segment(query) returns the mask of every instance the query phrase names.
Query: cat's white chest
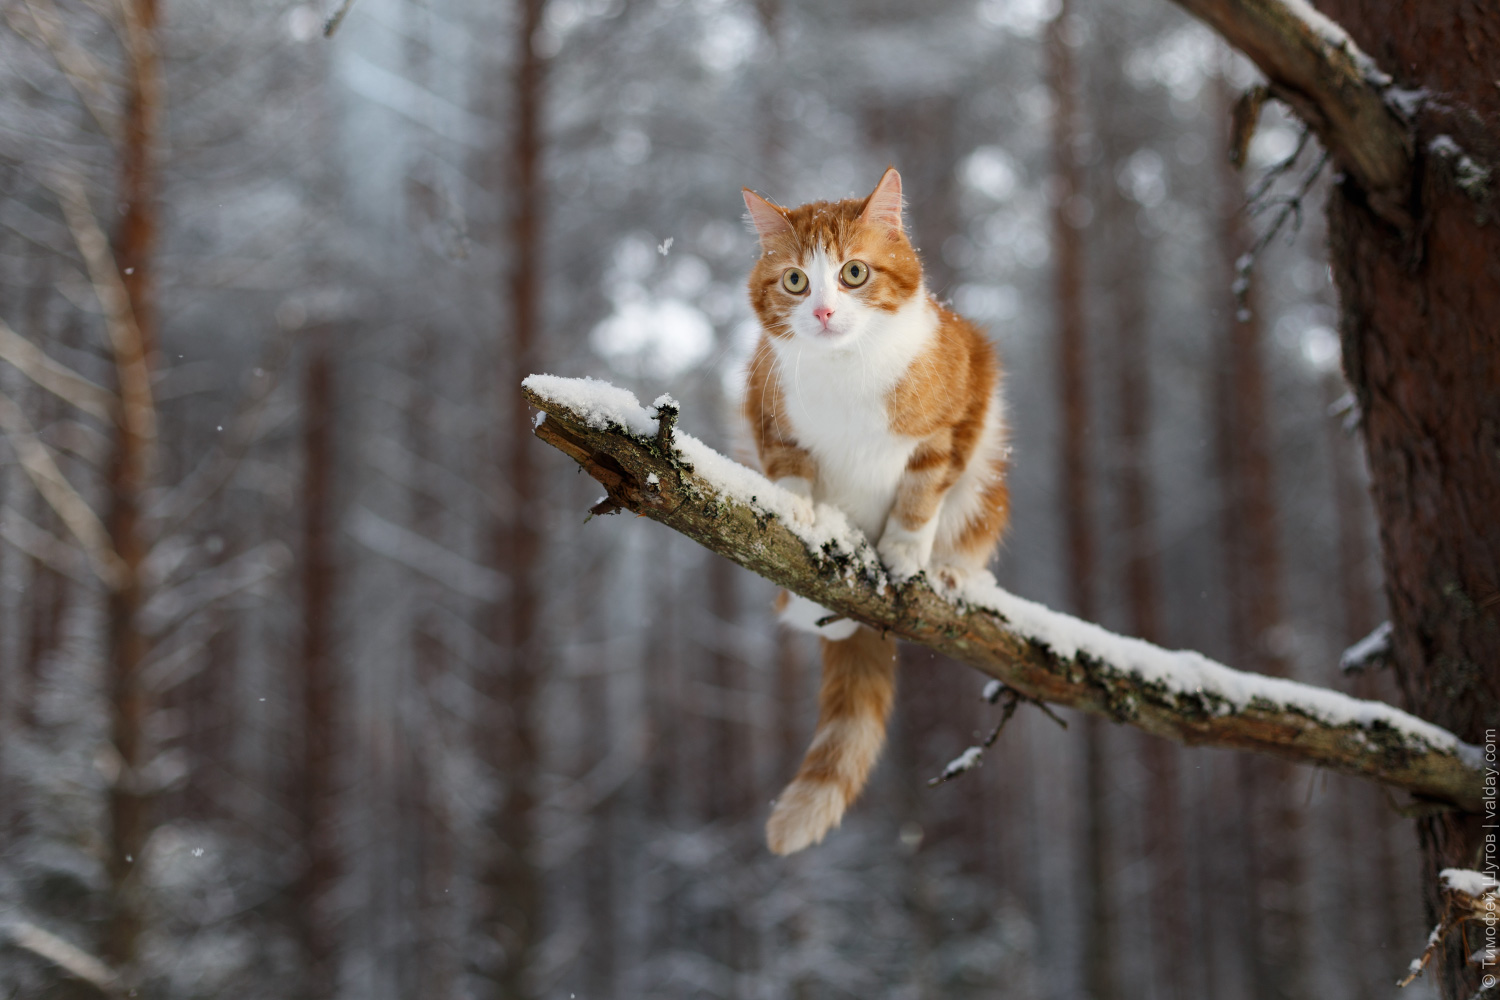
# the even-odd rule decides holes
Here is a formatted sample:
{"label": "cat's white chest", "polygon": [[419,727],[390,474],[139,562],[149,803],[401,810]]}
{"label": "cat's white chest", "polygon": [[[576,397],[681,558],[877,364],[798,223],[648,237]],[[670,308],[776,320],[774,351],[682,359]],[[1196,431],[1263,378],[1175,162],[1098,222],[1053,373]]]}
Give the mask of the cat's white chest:
{"label": "cat's white chest", "polygon": [[839,507],[873,542],[877,541],[895,497],[896,487],[919,440],[891,433],[887,401],[891,392],[930,340],[937,320],[925,302],[891,316],[886,325],[847,350],[830,351],[792,339],[775,344],[787,420],[798,443],[812,454],[819,470],[813,499]]}

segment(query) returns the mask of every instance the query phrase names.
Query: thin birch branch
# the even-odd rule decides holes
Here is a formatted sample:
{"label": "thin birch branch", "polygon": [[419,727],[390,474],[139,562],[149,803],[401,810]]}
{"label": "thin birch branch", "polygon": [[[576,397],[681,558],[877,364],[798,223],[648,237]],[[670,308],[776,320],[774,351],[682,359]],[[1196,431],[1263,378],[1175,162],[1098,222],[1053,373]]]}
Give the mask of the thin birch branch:
{"label": "thin birch branch", "polygon": [[123,280],[107,239],[88,203],[81,180],[71,173],[57,173],[49,183],[57,195],[69,228],[84,259],[93,290],[101,305],[117,373],[120,426],[140,444],[143,479],[147,479],[153,466],[157,438],[156,411],[152,394],[150,370],[143,337],[137,323]]}
{"label": "thin birch branch", "polygon": [[1005,593],[991,583],[968,587],[958,599],[939,595],[921,575],[900,586],[889,581],[866,540],[839,524],[838,512],[823,507],[812,529],[789,524],[793,498],[768,481],[679,432],[664,446],[657,439],[658,423],[626,391],[595,382],[532,375],[525,383],[526,396],[546,414],[536,425],[536,436],[565,452],[606,488],[609,503],[661,522],[753,571],[828,608],[834,613],[938,650],[1003,682],[1024,696],[1108,717],[1181,743],[1260,752],[1375,780],[1447,806],[1476,811],[1481,807],[1483,783],[1480,751],[1445,730],[1384,704],[1278,678],[1232,670],[1191,651],[1169,651],[1121,636]]}
{"label": "thin birch branch", "polygon": [[13,921],[5,928],[12,944],[48,961],[72,977],[88,984],[108,997],[122,997],[124,993],[118,975],[100,959],[62,938],[26,921]]}
{"label": "thin birch branch", "polygon": [[59,69],[77,94],[104,136],[112,142],[118,141],[119,125],[110,107],[110,88],[104,69],[84,50],[74,44],[50,0],[22,0],[32,23],[30,31],[25,27],[17,5],[11,5],[7,10],[7,20],[18,35],[49,51]]}
{"label": "thin birch branch", "polygon": [[39,386],[86,413],[107,422],[114,422],[117,411],[117,400],[111,392],[91,382],[64,365],[54,360],[32,342],[17,333],[0,318],[0,359],[9,363]]}
{"label": "thin birch branch", "polygon": [[84,552],[26,518],[13,508],[7,507],[0,511],[0,537],[21,552],[39,561],[61,575],[85,585],[90,585],[97,579],[91,569],[89,560]]}
{"label": "thin birch branch", "polygon": [[22,411],[8,396],[0,392],[0,430],[12,445],[24,470],[42,496],[58,515],[82,547],[95,574],[110,588],[120,587],[125,569],[104,526],[87,502],[68,481],[57,466],[46,446],[38,439]]}

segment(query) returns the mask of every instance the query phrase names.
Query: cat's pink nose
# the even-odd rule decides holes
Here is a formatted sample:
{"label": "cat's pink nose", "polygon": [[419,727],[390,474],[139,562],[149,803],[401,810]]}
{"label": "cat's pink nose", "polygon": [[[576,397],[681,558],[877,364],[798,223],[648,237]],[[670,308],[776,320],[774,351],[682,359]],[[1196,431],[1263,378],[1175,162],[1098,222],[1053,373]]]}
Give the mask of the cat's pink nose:
{"label": "cat's pink nose", "polygon": [[813,313],[815,317],[821,324],[824,330],[828,329],[829,320],[835,310],[828,306],[819,306],[814,309]]}

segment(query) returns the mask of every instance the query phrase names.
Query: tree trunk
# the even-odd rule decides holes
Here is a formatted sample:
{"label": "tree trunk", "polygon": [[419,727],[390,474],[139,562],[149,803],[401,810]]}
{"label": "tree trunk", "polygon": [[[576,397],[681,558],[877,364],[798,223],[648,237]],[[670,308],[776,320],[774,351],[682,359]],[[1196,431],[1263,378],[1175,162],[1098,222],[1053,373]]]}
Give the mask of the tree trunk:
{"label": "tree trunk", "polygon": [[[1253,245],[1244,209],[1244,186],[1238,174],[1221,159],[1222,206],[1220,214],[1224,308],[1228,315],[1224,357],[1228,390],[1218,404],[1226,408],[1225,516],[1239,544],[1230,557],[1238,562],[1228,596],[1240,626],[1233,630],[1244,645],[1236,654],[1239,662],[1268,675],[1286,677],[1290,673],[1281,636],[1283,608],[1282,573],[1273,448],[1274,427],[1270,414],[1263,353],[1264,334],[1253,278],[1238,301],[1230,297],[1238,263]],[[1255,995],[1269,999],[1303,996],[1306,956],[1303,952],[1300,839],[1302,817],[1291,788],[1295,771],[1285,763],[1244,759],[1240,763],[1249,833],[1250,923]],[[1228,82],[1219,78],[1222,114],[1227,124],[1231,103]]]}
{"label": "tree trunk", "polygon": [[[1411,200],[1418,228],[1405,237],[1378,220],[1352,185],[1339,185],[1329,200],[1331,258],[1340,298],[1344,366],[1360,405],[1392,624],[1395,667],[1407,709],[1475,742],[1492,742],[1500,707],[1500,497],[1500,227],[1494,222],[1494,188],[1477,186],[1457,155],[1442,156],[1441,135],[1493,171],[1500,144],[1500,93],[1493,85],[1500,20],[1496,7],[1468,0],[1396,7],[1345,0],[1327,6],[1406,88],[1428,88],[1436,95],[1416,117],[1418,180]],[[1435,923],[1440,906],[1438,871],[1449,866],[1481,868],[1500,859],[1485,853],[1479,816],[1445,812],[1419,821],[1430,923]],[[1465,965],[1465,949],[1455,934],[1446,947],[1439,976],[1445,998],[1468,997],[1478,986],[1478,968]]]}
{"label": "tree trunk", "polygon": [[[138,625],[147,598],[140,572],[150,549],[140,527],[143,497],[150,485],[155,420],[130,411],[133,405],[150,399],[132,400],[132,387],[119,386],[127,416],[118,422],[107,475],[110,500],[105,524],[118,561],[119,581],[108,596],[108,652],[112,739],[118,768],[109,796],[111,838],[107,865],[111,887],[111,913],[106,933],[105,956],[117,969],[134,965],[142,922],[142,887],[134,876],[149,830],[150,795],[139,775],[148,757],[142,728],[150,707],[139,673],[150,651],[150,641]],[[119,208],[121,215],[114,242],[115,262],[124,285],[138,343],[123,346],[135,357],[115,357],[121,371],[134,364],[153,365],[155,352],[153,258],[155,238],[155,151],[161,99],[160,67],[157,55],[157,11],[155,0],[130,0],[122,6],[126,25],[125,112],[121,148]]]}
{"label": "tree trunk", "polygon": [[304,865],[296,886],[298,933],[304,960],[303,995],[310,1000],[323,1000],[336,992],[335,937],[331,924],[329,896],[338,872],[334,808],[335,707],[337,690],[332,650],[335,577],[335,515],[332,499],[334,399],[335,388],[326,330],[315,334],[303,387],[302,580],[302,634],[298,679],[301,695],[303,746],[295,798]]}
{"label": "tree trunk", "polygon": [[[1059,396],[1062,404],[1059,481],[1067,557],[1066,574],[1070,611],[1087,620],[1095,620],[1094,585],[1097,558],[1092,519],[1093,488],[1088,448],[1089,395],[1083,268],[1082,210],[1086,197],[1077,152],[1079,132],[1072,4],[1063,0],[1046,33],[1049,80],[1054,102],[1053,153],[1055,186],[1053,211],[1054,297],[1058,335]],[[1105,735],[1102,720],[1092,716],[1084,719],[1084,902],[1083,955],[1085,987],[1094,1000],[1114,997],[1113,977],[1116,973],[1110,892]]]}
{"label": "tree trunk", "polygon": [[493,720],[478,737],[492,774],[504,783],[490,833],[492,841],[481,871],[482,933],[488,940],[481,972],[491,983],[491,995],[504,1000],[521,1000],[534,994],[531,969],[541,937],[542,888],[536,856],[535,814],[540,747],[536,710],[547,654],[536,638],[539,600],[540,526],[545,517],[540,502],[543,494],[528,441],[529,408],[517,385],[521,373],[537,370],[541,294],[543,181],[541,167],[543,147],[542,118],[545,64],[534,43],[545,7],[543,0],[522,0],[516,29],[509,176],[502,188],[510,210],[508,301],[509,313],[497,389],[501,399],[498,434],[502,477],[516,498],[507,518],[495,524],[491,562],[509,581],[508,595],[491,617],[490,632],[497,653],[482,682]]}

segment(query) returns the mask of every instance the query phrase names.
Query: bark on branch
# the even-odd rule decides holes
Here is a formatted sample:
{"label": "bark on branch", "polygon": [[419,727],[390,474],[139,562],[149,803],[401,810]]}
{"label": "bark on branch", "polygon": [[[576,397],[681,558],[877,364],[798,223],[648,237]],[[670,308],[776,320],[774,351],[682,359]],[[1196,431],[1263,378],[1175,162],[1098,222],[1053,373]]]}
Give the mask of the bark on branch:
{"label": "bark on branch", "polygon": [[1286,102],[1315,130],[1321,141],[1365,193],[1375,213],[1405,232],[1413,224],[1408,204],[1411,194],[1413,142],[1409,125],[1387,98],[1393,83],[1338,25],[1321,14],[1304,0],[1174,0],[1251,59],[1269,79],[1271,93]]}
{"label": "bark on branch", "polygon": [[1357,700],[1326,689],[1229,669],[1192,652],[1173,652],[1128,639],[991,588],[968,589],[961,599],[944,598],[919,577],[901,586],[887,580],[867,542],[836,530],[824,537],[792,526],[778,514],[782,490],[678,431],[667,443],[658,440],[656,420],[625,391],[597,382],[533,376],[524,383],[527,399],[547,415],[536,424],[536,436],[570,456],[606,488],[611,504],[655,519],[733,561],[850,618],[932,648],[988,674],[1029,697],[1109,717],[1181,743],[1261,752],[1382,782],[1426,799],[1477,812],[1482,798],[1481,752],[1446,731],[1384,704]]}

